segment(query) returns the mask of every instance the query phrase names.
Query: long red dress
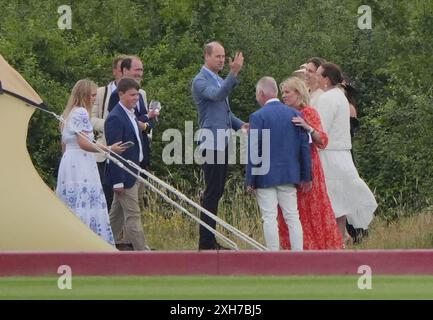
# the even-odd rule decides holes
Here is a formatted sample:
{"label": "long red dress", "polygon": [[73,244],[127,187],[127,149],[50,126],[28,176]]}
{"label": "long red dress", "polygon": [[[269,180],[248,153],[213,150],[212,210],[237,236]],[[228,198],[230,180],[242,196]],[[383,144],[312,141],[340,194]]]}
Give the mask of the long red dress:
{"label": "long red dress", "polygon": [[[314,130],[320,134],[323,144],[319,145],[313,142],[311,146],[312,172],[312,186],[310,190],[304,193],[299,187],[297,193],[298,207],[300,219],[303,230],[303,245],[305,250],[343,249],[343,241],[337,225],[335,216],[328,196],[323,172],[317,148],[325,148],[328,143],[328,139],[327,134],[323,131],[319,114],[314,108],[307,106],[302,109],[301,113],[304,119]],[[281,248],[286,249],[290,249],[290,244],[288,228],[285,222],[280,208],[278,208],[278,220],[280,243]]]}

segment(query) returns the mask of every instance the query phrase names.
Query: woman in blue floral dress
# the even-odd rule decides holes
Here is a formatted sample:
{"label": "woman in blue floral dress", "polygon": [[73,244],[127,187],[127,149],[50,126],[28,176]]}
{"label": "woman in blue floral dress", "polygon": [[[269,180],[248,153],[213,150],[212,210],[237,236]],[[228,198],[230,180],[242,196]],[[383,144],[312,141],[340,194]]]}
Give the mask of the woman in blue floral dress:
{"label": "woman in blue floral dress", "polygon": [[[97,151],[91,143],[84,137],[77,134],[80,132],[93,139],[93,129],[89,117],[90,112],[96,98],[97,85],[88,79],[78,80],[73,89],[67,105],[62,115],[66,122],[61,126],[62,130],[62,148],[64,151],[61,161],[58,174],[56,193],[61,200],[75,213],[77,217],[93,231],[109,243],[114,245],[114,240],[107,210],[107,206],[100,179],[95,158],[93,153]],[[120,141],[108,148],[117,153],[121,153],[124,149],[119,147]]]}

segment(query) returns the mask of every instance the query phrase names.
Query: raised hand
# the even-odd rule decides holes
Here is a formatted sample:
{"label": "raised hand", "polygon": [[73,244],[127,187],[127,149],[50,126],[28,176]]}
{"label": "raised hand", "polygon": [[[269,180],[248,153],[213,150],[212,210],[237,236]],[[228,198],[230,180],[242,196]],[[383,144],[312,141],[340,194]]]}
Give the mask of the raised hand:
{"label": "raised hand", "polygon": [[244,59],[242,52],[236,52],[234,59],[229,58],[230,72],[235,76],[237,76],[243,65]]}

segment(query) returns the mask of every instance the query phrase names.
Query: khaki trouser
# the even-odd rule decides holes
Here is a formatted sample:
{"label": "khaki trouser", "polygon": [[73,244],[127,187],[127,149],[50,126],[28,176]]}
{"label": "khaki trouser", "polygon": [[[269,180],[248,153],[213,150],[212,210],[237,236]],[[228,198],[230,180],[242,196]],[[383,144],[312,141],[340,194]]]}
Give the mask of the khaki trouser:
{"label": "khaki trouser", "polygon": [[138,191],[138,195],[139,207],[141,211],[145,209],[145,203],[144,199],[146,195],[146,188],[144,183],[143,182],[139,182]]}
{"label": "khaki trouser", "polygon": [[138,190],[139,182],[137,181],[130,189],[124,189],[124,191],[121,195],[114,193],[113,203],[109,213],[110,221],[116,243],[125,242],[132,243],[134,250],[149,250],[149,247],[147,246],[143,230],[143,226],[141,220],[141,214],[138,203]]}

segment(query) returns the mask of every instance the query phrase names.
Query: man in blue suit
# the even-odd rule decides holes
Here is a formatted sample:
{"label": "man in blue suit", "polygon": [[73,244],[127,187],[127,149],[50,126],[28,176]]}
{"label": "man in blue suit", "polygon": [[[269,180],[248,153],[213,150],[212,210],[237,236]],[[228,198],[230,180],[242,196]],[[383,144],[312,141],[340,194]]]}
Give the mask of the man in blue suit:
{"label": "man in blue suit", "polygon": [[[234,60],[229,58],[230,72],[226,79],[221,78],[218,74],[224,67],[225,57],[224,47],[218,42],[212,42],[205,45],[204,52],[204,65],[192,81],[192,96],[198,112],[198,119],[201,133],[200,137],[199,148],[205,158],[205,162],[202,167],[206,186],[201,199],[201,205],[206,209],[216,215],[218,210],[218,203],[223,194],[227,175],[228,151],[227,145],[230,138],[226,135],[232,128],[236,131],[242,127],[247,129],[248,125],[233,115],[229,105],[228,97],[235,86],[239,83],[237,76],[243,65],[243,53],[236,53]],[[216,242],[215,236],[205,228],[200,226],[199,250],[215,250],[226,249]],[[200,219],[215,229],[216,222],[201,212]]]}
{"label": "man in blue suit", "polygon": [[[112,206],[109,214],[110,220],[116,243],[125,240],[132,245],[134,250],[149,250],[145,240],[141,218],[141,214],[138,202],[138,192],[139,182],[136,178],[113,163],[109,161],[107,171],[107,179],[112,187],[114,192],[114,196]],[[143,142],[142,133],[135,115],[134,110],[139,98],[139,85],[135,80],[128,78],[123,78],[118,85],[118,89],[120,101],[109,114],[105,122],[104,127],[107,143],[109,146],[114,141],[132,142],[135,144],[123,152],[122,157],[133,162],[138,165],[142,162],[144,157],[143,150]],[[136,173],[137,171],[125,163],[124,165]]]}
{"label": "man in blue suit", "polygon": [[292,118],[301,115],[298,111],[281,103],[277,98],[278,88],[274,79],[270,77],[264,77],[256,84],[256,100],[262,108],[250,115],[250,127],[248,143],[248,160],[246,176],[247,191],[255,193],[262,216],[266,246],[273,251],[279,251],[279,240],[277,220],[277,209],[280,204],[285,221],[288,225],[292,250],[303,251],[303,233],[297,206],[297,196],[296,185],[311,181],[311,158],[308,134],[305,130],[292,124]]}

